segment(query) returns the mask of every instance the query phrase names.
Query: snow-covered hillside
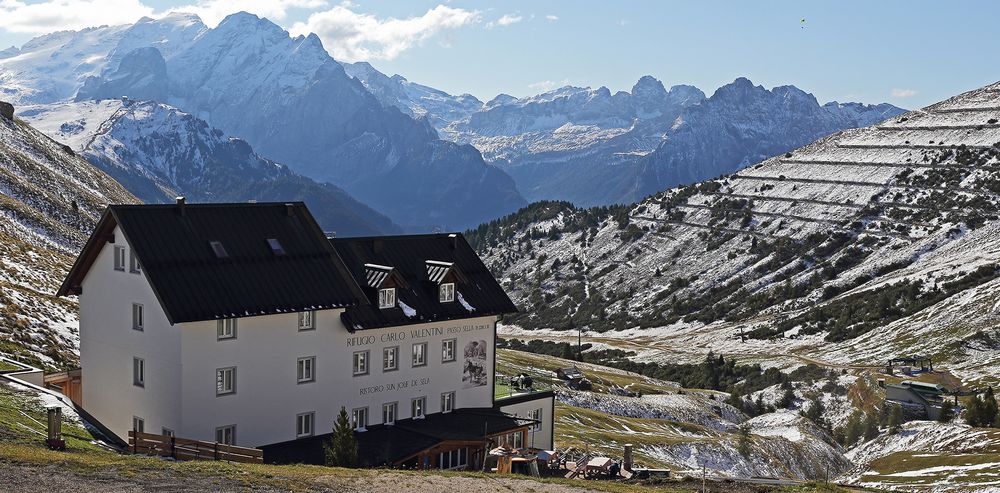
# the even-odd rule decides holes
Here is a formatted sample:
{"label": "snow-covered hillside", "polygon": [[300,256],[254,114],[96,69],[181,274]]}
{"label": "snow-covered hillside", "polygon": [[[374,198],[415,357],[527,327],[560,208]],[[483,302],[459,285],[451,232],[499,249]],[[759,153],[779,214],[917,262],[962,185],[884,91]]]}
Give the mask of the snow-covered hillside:
{"label": "snow-covered hillside", "polygon": [[107,203],[135,203],[137,199],[111,178],[80,157],[70,148],[52,140],[19,119],[10,119],[0,116],[0,289],[0,351],[18,354],[33,362],[57,365],[69,364],[76,360],[78,341],[77,305],[74,300],[58,298],[53,296]]}
{"label": "snow-covered hillside", "polygon": [[710,350],[785,366],[816,360],[831,365],[879,365],[892,355],[926,353],[966,382],[997,381],[1000,361],[996,324],[1000,295],[1000,196],[1000,109],[1000,84],[994,84],[866,128],[841,132],[720,179],[665,191],[632,206],[584,210],[561,203],[540,203],[509,218],[483,226],[470,234],[523,311],[507,320],[507,325],[534,330],[584,326],[633,349],[644,359],[696,361]]}
{"label": "snow-covered hillside", "polygon": [[323,228],[347,236],[391,233],[400,230],[389,219],[355,200],[336,186],[319,183],[292,172],[286,167],[261,157],[243,140],[229,137],[196,117],[162,103],[133,101],[126,99],[103,100],[28,106],[18,109],[18,115],[51,137],[66,144],[123,184],[145,202],[169,202],[182,195],[193,201],[235,202],[304,200]]}

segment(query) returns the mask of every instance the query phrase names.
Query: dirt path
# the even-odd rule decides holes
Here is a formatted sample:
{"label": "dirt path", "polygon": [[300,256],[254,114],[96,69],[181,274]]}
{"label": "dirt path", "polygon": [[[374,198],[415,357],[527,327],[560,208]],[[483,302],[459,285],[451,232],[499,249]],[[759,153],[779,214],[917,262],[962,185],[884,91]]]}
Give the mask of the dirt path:
{"label": "dirt path", "polygon": [[[176,492],[198,493],[231,492],[281,492],[287,490],[249,484],[236,480],[162,474],[123,475],[113,470],[90,473],[83,473],[58,465],[39,466],[0,462],[0,491],[7,493],[54,493],[87,491],[113,493]],[[593,491],[585,488],[506,477],[452,477],[428,475],[422,476],[386,473],[375,476],[361,475],[356,477],[334,476],[321,476],[304,485],[307,490],[352,493],[444,492],[448,491],[478,493],[507,492],[574,493]]]}

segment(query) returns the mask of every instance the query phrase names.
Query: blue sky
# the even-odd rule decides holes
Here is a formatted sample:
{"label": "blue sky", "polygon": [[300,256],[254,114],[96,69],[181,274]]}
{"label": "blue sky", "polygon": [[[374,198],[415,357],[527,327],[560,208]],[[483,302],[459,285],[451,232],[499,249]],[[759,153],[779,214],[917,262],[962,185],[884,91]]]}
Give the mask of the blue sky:
{"label": "blue sky", "polygon": [[1000,2],[982,0],[943,3],[926,1],[702,1],[696,2],[650,1],[615,2],[605,1],[364,1],[342,2],[323,0],[0,0],[0,46],[19,45],[41,32],[106,23],[120,23],[178,8],[197,11],[212,26],[226,13],[244,9],[272,19],[295,34],[316,31],[334,58],[369,61],[379,70],[454,93],[471,93],[484,100],[502,92],[520,96],[567,84],[597,86],[626,91],[642,75],[652,75],[667,84],[693,84],[708,92],[742,75],[768,88],[789,83],[815,94],[820,101],[889,102],[912,109],[1000,79],[1000,66],[995,62],[1000,43],[995,24],[1000,17]]}

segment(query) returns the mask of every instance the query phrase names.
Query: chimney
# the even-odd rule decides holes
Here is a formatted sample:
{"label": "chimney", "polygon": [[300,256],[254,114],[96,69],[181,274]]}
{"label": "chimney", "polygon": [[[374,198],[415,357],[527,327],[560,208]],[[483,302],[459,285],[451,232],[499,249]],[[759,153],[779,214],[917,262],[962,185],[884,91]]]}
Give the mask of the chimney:
{"label": "chimney", "polygon": [[458,246],[458,235],[454,233],[448,235],[448,237],[451,241],[451,249],[453,250],[457,250]]}
{"label": "chimney", "polygon": [[295,204],[291,203],[285,203],[286,213],[288,217],[293,217],[294,215]]}
{"label": "chimney", "polygon": [[633,448],[633,444],[624,444],[623,469],[630,472],[631,472],[633,468],[633,454],[632,456]]}
{"label": "chimney", "polygon": [[185,216],[185,212],[186,198],[182,196],[178,196],[177,198],[176,196],[176,205],[178,206],[178,210],[181,216]]}

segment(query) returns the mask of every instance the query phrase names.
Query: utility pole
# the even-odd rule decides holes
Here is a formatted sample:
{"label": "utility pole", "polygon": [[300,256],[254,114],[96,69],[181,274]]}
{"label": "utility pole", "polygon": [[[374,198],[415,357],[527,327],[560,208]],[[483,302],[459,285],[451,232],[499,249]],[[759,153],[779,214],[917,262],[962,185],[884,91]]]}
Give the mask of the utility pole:
{"label": "utility pole", "polygon": [[582,326],[581,326],[579,327],[578,328],[578,350],[577,352],[578,360],[582,360]]}
{"label": "utility pole", "polygon": [[707,471],[707,466],[703,465],[702,482],[702,493],[707,493],[706,479]]}

